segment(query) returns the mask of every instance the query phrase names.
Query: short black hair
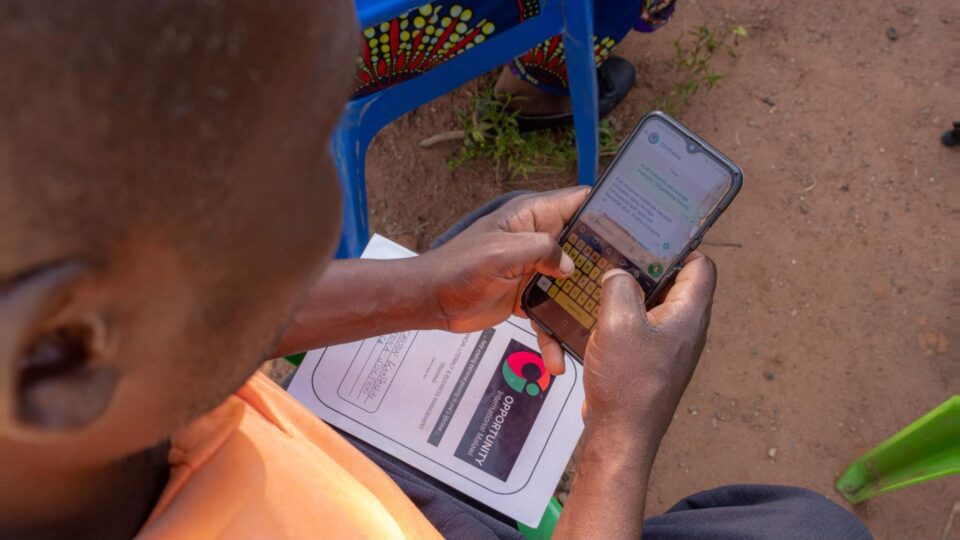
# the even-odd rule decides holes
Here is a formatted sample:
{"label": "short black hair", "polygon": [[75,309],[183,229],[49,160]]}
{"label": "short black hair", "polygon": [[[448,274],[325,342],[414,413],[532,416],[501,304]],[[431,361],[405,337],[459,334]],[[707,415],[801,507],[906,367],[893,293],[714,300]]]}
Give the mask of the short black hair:
{"label": "short black hair", "polygon": [[[325,0],[286,0],[278,3],[255,0],[0,0],[0,163],[0,285],[18,269],[49,256],[46,242],[58,242],[60,252],[75,246],[101,253],[134,222],[169,222],[171,231],[188,230],[193,238],[203,238],[205,229],[216,226],[216,205],[230,196],[230,179],[224,173],[245,145],[250,129],[271,112],[265,101],[288,99],[294,102],[303,96],[276,95],[285,88],[277,85],[297,50],[315,49],[318,71],[326,57],[324,31],[338,22],[327,15],[339,4]],[[322,99],[303,115],[326,113]]]}

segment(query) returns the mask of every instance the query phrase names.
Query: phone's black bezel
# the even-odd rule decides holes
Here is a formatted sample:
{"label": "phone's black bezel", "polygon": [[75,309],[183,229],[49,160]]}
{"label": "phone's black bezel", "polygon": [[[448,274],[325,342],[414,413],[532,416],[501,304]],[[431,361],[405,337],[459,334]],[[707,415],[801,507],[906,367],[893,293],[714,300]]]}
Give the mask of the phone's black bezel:
{"label": "phone's black bezel", "polygon": [[[605,181],[626,151],[635,141],[643,125],[649,120],[655,118],[664,122],[681,134],[687,141],[697,144],[701,150],[713,158],[721,165],[728,170],[731,176],[731,186],[720,202],[704,220],[702,225],[680,253],[675,263],[657,284],[655,288],[646,295],[646,302],[648,309],[659,303],[661,294],[673,281],[689,253],[698,247],[704,235],[734,199],[742,187],[743,173],[737,165],[714,147],[670,116],[662,111],[652,111],[643,116],[629,136],[621,145],[617,153],[593,187],[589,195],[577,212],[566,224],[557,240],[561,245],[574,224],[597,192],[597,188]],[[540,274],[535,274],[525,287],[521,297],[521,307],[527,316],[549,334],[557,338],[562,347],[581,363],[583,360],[578,352],[556,336],[552,329],[527,308],[527,300]]]}

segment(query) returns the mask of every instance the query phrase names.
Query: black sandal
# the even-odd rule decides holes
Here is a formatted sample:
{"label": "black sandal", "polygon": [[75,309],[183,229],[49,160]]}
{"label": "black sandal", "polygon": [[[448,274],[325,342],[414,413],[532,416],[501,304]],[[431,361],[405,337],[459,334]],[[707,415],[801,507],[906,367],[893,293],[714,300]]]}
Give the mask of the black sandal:
{"label": "black sandal", "polygon": [[[636,75],[635,69],[629,61],[617,56],[611,56],[597,69],[598,85],[598,101],[599,117],[604,118],[624,99],[633,86]],[[560,113],[562,114],[533,116],[517,115],[518,129],[523,132],[553,128],[573,124],[573,113]]]}
{"label": "black sandal", "polygon": [[960,146],[960,122],[954,122],[952,130],[945,131],[942,135],[941,140],[942,144],[947,147],[955,147]]}

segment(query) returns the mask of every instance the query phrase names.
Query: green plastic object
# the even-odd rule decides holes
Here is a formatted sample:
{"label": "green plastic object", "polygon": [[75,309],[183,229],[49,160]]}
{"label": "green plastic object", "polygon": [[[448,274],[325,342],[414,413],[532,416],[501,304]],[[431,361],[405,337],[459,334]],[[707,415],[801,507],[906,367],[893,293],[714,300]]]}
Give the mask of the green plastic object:
{"label": "green plastic object", "polygon": [[518,522],[518,529],[526,540],[549,540],[552,536],[560,517],[562,506],[556,498],[551,498],[538,527],[535,529]]}
{"label": "green plastic object", "polygon": [[955,395],[936,408],[854,461],[840,477],[835,487],[850,503],[858,503],[880,494],[948,475],[960,473],[960,395]]}
{"label": "green plastic object", "polygon": [[291,355],[285,356],[284,359],[294,366],[299,366],[302,362],[305,357],[306,353],[299,353]]}

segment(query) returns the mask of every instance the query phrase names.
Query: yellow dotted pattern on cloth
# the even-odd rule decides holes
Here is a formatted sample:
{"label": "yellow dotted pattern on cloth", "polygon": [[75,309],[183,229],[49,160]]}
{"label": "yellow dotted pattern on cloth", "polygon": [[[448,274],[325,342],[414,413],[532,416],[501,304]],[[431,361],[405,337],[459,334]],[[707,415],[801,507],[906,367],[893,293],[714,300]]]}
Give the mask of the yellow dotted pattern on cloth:
{"label": "yellow dotted pattern on cloth", "polygon": [[[364,58],[359,59],[359,74],[366,72],[368,79],[375,80],[397,75],[397,71],[408,71],[423,72],[483,42],[496,31],[496,26],[488,20],[475,21],[472,10],[456,4],[448,7],[438,4],[428,3],[399,17],[395,20],[364,29],[362,35],[369,50],[369,66]],[[391,43],[391,32],[394,21],[399,26],[396,42]],[[361,79],[361,85],[371,82]],[[379,63],[386,63],[386,69],[382,68]],[[402,54],[403,66],[399,65]],[[469,42],[461,44],[466,38]]]}
{"label": "yellow dotted pattern on cloth", "polygon": [[[425,72],[484,42],[496,33],[505,29],[483,16],[478,16],[470,7],[459,4],[444,4],[429,2],[389,21],[363,29],[361,36],[361,54],[357,61],[355,96],[370,93]],[[540,0],[516,0],[516,24],[531,18],[540,15]],[[512,23],[505,23],[507,28],[512,27]]]}

